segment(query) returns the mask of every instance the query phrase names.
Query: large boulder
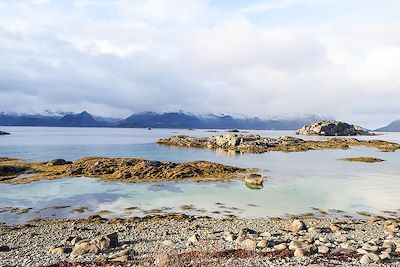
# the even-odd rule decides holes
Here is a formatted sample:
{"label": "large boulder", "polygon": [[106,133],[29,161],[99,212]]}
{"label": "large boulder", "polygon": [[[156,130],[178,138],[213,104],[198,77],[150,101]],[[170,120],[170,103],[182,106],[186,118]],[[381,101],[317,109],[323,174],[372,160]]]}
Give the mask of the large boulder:
{"label": "large boulder", "polygon": [[318,121],[304,126],[296,132],[296,134],[303,135],[307,135],[330,136],[350,136],[371,135],[375,135],[359,126],[349,124],[344,122],[332,120],[327,121],[323,121]]}
{"label": "large boulder", "polygon": [[0,135],[9,135],[10,133],[2,131],[0,131]]}

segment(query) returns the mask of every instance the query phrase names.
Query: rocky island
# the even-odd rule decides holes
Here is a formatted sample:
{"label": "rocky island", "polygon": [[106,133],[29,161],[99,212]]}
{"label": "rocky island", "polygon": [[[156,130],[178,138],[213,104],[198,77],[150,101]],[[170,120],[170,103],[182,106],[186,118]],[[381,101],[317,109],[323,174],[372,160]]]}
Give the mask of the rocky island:
{"label": "rocky island", "polygon": [[98,178],[123,182],[146,182],[153,181],[194,179],[198,180],[211,178],[216,179],[221,179],[237,177],[249,170],[205,161],[198,161],[178,163],[163,161],[153,161],[137,158],[119,158],[87,157],[72,162],[61,159],[45,162],[27,162],[15,159],[4,158],[0,158],[0,182],[7,183],[26,183],[38,180],[81,176]]}
{"label": "rocky island", "polygon": [[349,124],[344,122],[333,120],[321,120],[323,121],[318,121],[304,126],[295,133],[301,135],[307,135],[328,136],[351,136],[372,135],[376,135],[358,126]]}
{"label": "rocky island", "polygon": [[183,135],[160,139],[158,140],[158,144],[185,147],[187,147],[232,150],[232,151],[241,152],[260,153],[272,151],[293,152],[313,150],[324,149],[348,149],[354,146],[361,146],[374,147],[384,152],[395,151],[400,148],[400,145],[396,143],[378,140],[360,140],[353,138],[332,138],[320,141],[310,140],[305,140],[298,138],[286,136],[277,138],[262,137],[259,135],[246,134],[228,133],[228,134],[206,137],[192,137]]}

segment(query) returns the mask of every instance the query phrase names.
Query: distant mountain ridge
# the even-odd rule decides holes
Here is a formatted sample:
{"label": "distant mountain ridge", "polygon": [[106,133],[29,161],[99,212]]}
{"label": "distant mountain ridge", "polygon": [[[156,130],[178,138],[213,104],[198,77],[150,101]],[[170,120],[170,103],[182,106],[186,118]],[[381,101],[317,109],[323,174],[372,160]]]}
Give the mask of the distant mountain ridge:
{"label": "distant mountain ridge", "polygon": [[400,119],[398,120],[396,120],[392,122],[388,125],[387,126],[376,129],[375,131],[386,132],[400,132]]}
{"label": "distant mountain ridge", "polygon": [[89,113],[85,111],[77,114],[59,112],[54,115],[48,112],[43,115],[39,114],[33,115],[0,113],[0,125],[5,126],[42,126],[65,127],[114,127],[137,128],[187,128],[210,129],[237,129],[274,130],[296,130],[304,125],[322,118],[313,115],[301,116],[294,118],[284,118],[264,119],[256,117],[241,117],[223,114],[196,115],[180,111],[178,112],[166,112],[162,113],[152,112],[143,112],[134,114],[122,120],[98,117],[94,117]]}

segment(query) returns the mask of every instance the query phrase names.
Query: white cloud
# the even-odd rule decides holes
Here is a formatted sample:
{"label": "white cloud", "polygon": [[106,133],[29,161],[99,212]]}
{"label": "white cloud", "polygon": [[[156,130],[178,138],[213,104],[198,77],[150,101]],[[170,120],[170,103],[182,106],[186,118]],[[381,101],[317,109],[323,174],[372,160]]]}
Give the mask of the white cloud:
{"label": "white cloud", "polygon": [[[269,1],[238,8],[236,12],[226,12],[207,1],[163,1],[159,0],[139,1],[76,1],[74,6],[60,7],[54,1],[41,6],[29,1],[0,3],[0,54],[2,61],[0,68],[0,104],[3,109],[44,108],[58,109],[63,108],[79,111],[85,109],[101,115],[126,115],[130,112],[146,110],[165,110],[182,109],[195,112],[228,112],[252,115],[267,115],[285,113],[311,113],[332,116],[373,127],[400,116],[400,109],[394,100],[400,97],[399,65],[400,55],[400,20],[370,19],[356,16],[353,21],[339,19],[313,25],[279,25],[279,21],[273,26],[257,22],[249,15],[293,6],[324,6],[328,1]],[[19,102],[11,106],[9,99]],[[106,11],[111,13],[102,19]],[[375,116],[370,114],[369,109],[374,111]],[[397,5],[390,1],[384,1],[392,5]]]}

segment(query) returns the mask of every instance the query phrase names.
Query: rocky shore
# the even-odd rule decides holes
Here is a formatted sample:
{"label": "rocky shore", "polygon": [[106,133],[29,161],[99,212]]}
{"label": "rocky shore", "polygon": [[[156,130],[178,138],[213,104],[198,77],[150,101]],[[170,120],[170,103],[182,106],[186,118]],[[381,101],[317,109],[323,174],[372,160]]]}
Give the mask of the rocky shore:
{"label": "rocky shore", "polygon": [[226,179],[234,177],[239,177],[249,171],[248,169],[239,168],[205,161],[198,161],[177,163],[162,161],[153,161],[136,158],[116,158],[91,157],[80,159],[72,162],[61,159],[45,162],[27,162],[15,159],[5,158],[0,158],[0,182],[5,183],[27,183],[38,180],[85,176],[86,177],[94,177],[109,180],[124,182],[144,182],[169,180],[167,181],[181,180]]}
{"label": "rocky shore", "polygon": [[221,135],[206,137],[192,137],[183,135],[160,139],[158,140],[158,144],[174,146],[187,147],[218,149],[230,150],[238,152],[260,153],[272,151],[293,152],[324,149],[348,149],[354,146],[361,146],[374,147],[385,152],[393,152],[400,148],[400,144],[379,140],[360,140],[353,138],[332,138],[320,141],[310,140],[305,140],[298,138],[286,136],[277,138],[261,137],[260,135],[244,134],[230,133]]}
{"label": "rocky shore", "polygon": [[381,266],[400,266],[400,245],[399,218],[371,217],[367,220],[347,219],[333,219],[295,218],[286,220],[275,218],[245,219],[229,219],[195,218],[179,214],[171,215],[107,220],[98,216],[93,216],[79,220],[56,220],[52,221],[38,220],[29,224],[12,226],[0,226],[0,266],[183,266],[364,266],[374,264]]}
{"label": "rocky shore", "polygon": [[307,135],[330,136],[351,136],[372,135],[376,135],[368,131],[359,126],[349,124],[344,122],[332,120],[324,121],[318,121],[304,126],[296,132],[296,134],[303,135]]}

